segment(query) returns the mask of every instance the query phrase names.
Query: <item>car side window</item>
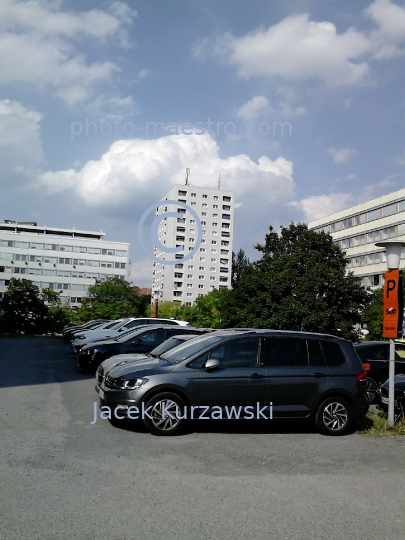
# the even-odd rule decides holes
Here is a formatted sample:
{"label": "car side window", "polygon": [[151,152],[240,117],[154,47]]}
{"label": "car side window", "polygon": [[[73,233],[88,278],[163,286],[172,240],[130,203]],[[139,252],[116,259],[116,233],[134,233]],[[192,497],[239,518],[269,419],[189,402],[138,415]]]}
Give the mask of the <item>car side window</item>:
{"label": "car side window", "polygon": [[320,344],[318,340],[309,339],[307,340],[309,360],[309,366],[324,366],[325,364],[323,353]]}
{"label": "car side window", "polygon": [[166,331],[162,329],[158,329],[150,331],[149,332],[138,337],[141,339],[141,344],[144,345],[158,345],[164,341],[166,336]]}
{"label": "car side window", "polygon": [[267,337],[262,339],[262,343],[261,364],[266,366],[277,367],[287,367],[308,366],[308,355],[306,339],[302,338],[278,337]]}
{"label": "car side window", "polygon": [[379,348],[373,352],[373,353],[368,356],[368,359],[373,360],[388,360],[389,358],[389,351],[388,347],[381,347],[383,348]]}
{"label": "car side window", "polygon": [[396,343],[395,346],[395,348],[396,356],[400,358],[398,359],[405,359],[405,347]]}
{"label": "car side window", "polygon": [[220,368],[248,368],[257,366],[257,362],[259,349],[259,338],[243,338],[241,339],[233,340],[222,345],[210,351],[209,357],[219,360],[221,363]]}
{"label": "car side window", "polygon": [[346,359],[342,350],[338,343],[333,342],[329,341],[321,341],[322,347],[324,354],[327,366],[339,366],[345,363]]}
{"label": "car side window", "polygon": [[188,369],[189,368],[196,369],[201,369],[208,358],[208,353],[206,353],[191,362],[192,363],[187,364]]}

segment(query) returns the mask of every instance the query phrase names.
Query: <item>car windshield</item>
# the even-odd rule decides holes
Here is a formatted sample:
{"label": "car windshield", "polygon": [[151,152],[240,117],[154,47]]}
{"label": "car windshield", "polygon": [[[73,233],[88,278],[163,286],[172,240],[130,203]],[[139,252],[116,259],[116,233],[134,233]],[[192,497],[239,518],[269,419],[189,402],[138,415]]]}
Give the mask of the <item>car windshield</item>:
{"label": "car windshield", "polygon": [[115,338],[114,341],[119,342],[126,341],[131,335],[131,337],[139,334],[145,331],[145,326],[151,326],[149,325],[144,325],[141,327],[137,327],[134,329],[129,330],[124,333],[120,334],[119,337]]}
{"label": "car windshield", "polygon": [[109,329],[113,328],[117,325],[123,322],[121,321],[118,323],[117,321],[113,321],[111,322],[105,326],[104,327],[105,329]]}
{"label": "car windshield", "polygon": [[160,357],[170,362],[177,363],[189,358],[200,352],[213,345],[222,339],[220,336],[204,336],[200,337],[197,337],[180,345],[164,354]]}
{"label": "car windshield", "polygon": [[182,337],[171,337],[151,351],[149,354],[154,357],[158,357],[164,353],[185,342],[186,339]]}

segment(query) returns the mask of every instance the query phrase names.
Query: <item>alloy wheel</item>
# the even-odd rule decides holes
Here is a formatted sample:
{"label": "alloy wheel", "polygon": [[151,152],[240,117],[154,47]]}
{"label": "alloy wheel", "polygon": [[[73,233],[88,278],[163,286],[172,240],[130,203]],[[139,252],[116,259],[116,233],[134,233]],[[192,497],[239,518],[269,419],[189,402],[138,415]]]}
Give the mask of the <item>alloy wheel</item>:
{"label": "alloy wheel", "polygon": [[337,402],[332,402],[326,406],[323,412],[323,420],[324,424],[329,430],[334,431],[338,431],[344,428],[348,420],[348,413],[345,407],[341,403]]}

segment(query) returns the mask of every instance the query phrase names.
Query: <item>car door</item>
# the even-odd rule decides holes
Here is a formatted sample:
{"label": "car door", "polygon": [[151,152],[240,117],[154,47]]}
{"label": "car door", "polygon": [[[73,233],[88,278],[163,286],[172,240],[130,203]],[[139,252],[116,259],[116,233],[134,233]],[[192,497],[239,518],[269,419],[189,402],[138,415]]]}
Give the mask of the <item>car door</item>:
{"label": "car door", "polygon": [[264,405],[264,368],[259,365],[259,350],[260,342],[258,337],[247,337],[228,341],[212,349],[208,355],[208,359],[214,359],[220,362],[219,367],[211,371],[207,372],[203,366],[200,372],[198,402],[200,406],[213,407],[220,407],[224,414],[224,418],[227,418],[232,406],[244,417],[244,407],[253,406],[255,411],[258,403]]}
{"label": "car door", "polygon": [[321,348],[318,340],[293,337],[263,337],[261,348],[261,363],[265,368],[265,401],[272,404],[274,418],[281,417],[306,417],[310,415],[316,402],[327,382],[328,377]]}

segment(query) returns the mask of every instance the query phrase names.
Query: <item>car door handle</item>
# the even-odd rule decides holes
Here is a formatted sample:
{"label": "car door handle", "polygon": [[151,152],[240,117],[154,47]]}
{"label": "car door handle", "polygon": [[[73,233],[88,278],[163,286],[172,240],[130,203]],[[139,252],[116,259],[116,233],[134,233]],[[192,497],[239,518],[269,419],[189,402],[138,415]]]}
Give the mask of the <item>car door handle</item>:
{"label": "car door handle", "polygon": [[256,379],[260,379],[264,377],[263,375],[256,373],[254,373],[250,375],[249,378]]}
{"label": "car door handle", "polygon": [[311,377],[319,378],[327,376],[325,374],[318,372],[314,372],[316,373],[311,374]]}

